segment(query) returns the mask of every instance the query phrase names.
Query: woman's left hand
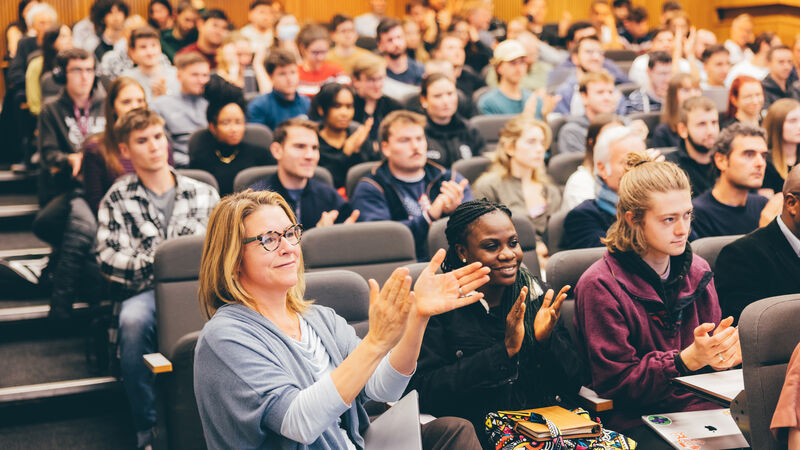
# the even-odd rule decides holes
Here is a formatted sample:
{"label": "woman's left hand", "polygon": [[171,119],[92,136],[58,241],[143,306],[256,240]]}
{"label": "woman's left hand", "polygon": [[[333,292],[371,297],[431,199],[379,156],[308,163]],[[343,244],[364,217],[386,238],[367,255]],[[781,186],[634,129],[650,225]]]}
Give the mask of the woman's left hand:
{"label": "woman's left hand", "polygon": [[552,331],[557,323],[560,316],[560,309],[563,302],[567,297],[567,293],[572,287],[566,284],[559,292],[553,301],[554,291],[550,288],[545,295],[542,306],[539,309],[534,320],[534,329],[535,337],[538,342],[543,342],[549,339]]}
{"label": "woman's left hand", "polygon": [[439,249],[428,265],[422,272],[416,282],[414,289],[416,300],[415,310],[418,315],[424,317],[428,317],[447,312],[475,302],[483,297],[483,293],[473,292],[477,288],[488,282],[490,269],[476,262],[444,274],[436,274],[437,269],[441,266],[446,254],[445,250]]}

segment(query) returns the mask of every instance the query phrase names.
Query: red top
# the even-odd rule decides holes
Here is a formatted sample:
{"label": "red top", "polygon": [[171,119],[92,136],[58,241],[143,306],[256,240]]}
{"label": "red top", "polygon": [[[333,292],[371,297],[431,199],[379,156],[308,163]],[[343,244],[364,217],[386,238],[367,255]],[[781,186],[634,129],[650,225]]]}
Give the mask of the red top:
{"label": "red top", "polygon": [[216,63],[216,58],[214,53],[210,54],[205,53],[201,51],[196,42],[191,44],[190,44],[180,50],[176,54],[176,56],[182,54],[192,52],[196,52],[204,56],[209,63],[212,70],[216,68],[217,64]]}
{"label": "red top", "polygon": [[342,68],[338,64],[327,61],[322,64],[319,70],[315,71],[306,71],[302,64],[298,64],[298,70],[300,82],[298,88],[299,93],[308,97],[312,97],[318,93],[321,86],[327,82],[337,82],[347,84],[352,80],[344,73]]}

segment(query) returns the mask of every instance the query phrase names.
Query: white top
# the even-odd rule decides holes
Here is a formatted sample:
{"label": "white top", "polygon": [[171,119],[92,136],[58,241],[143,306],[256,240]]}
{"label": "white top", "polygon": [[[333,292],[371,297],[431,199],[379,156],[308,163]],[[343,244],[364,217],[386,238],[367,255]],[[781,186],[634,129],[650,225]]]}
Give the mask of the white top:
{"label": "white top", "polygon": [[769,73],[769,67],[760,67],[755,65],[749,60],[743,60],[732,67],[725,81],[726,87],[730,87],[734,79],[740,75],[748,75],[760,81],[764,79]]}
{"label": "white top", "polygon": [[[650,82],[649,77],[647,72],[649,60],[649,54],[644,54],[635,58],[631,65],[628,75],[631,80],[642,87],[650,87]],[[685,59],[681,59],[679,63],[679,68],[681,73],[691,73],[691,65],[689,61]]]}
{"label": "white top", "polygon": [[259,32],[252,24],[248,24],[241,29],[240,31],[244,36],[248,38],[253,46],[253,50],[256,51],[262,48],[268,49],[272,46],[273,40],[273,33],[272,29],[269,29],[264,33]]}
{"label": "white top", "polygon": [[360,36],[373,37],[373,38],[377,36],[377,27],[381,19],[381,17],[371,13],[365,13],[365,14],[358,16],[354,20],[354,24],[356,31]]}
{"label": "white top", "polygon": [[724,42],[724,47],[729,51],[730,57],[729,59],[732,65],[734,65],[742,61],[751,59],[753,55],[752,51],[748,48],[743,50],[739,45],[729,39]]}
{"label": "white top", "polygon": [[568,211],[574,208],[581,203],[586,200],[595,198],[595,183],[593,174],[582,165],[567,179],[562,198],[562,210]]}

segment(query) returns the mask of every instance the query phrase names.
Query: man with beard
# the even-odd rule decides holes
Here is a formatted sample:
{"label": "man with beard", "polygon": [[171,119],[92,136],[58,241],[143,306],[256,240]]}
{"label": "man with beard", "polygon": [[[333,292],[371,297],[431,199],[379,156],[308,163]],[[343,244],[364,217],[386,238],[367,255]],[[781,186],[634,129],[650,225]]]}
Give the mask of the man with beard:
{"label": "man with beard", "polygon": [[384,56],[387,66],[387,76],[390,78],[400,82],[412,85],[419,85],[424,74],[424,67],[418,62],[408,57],[405,37],[401,22],[392,18],[384,18],[379,24],[377,28],[377,44],[379,53]]}
{"label": "man with beard", "polygon": [[781,212],[782,196],[778,195],[768,202],[767,198],[751,192],[762,186],[768,151],[764,129],[749,124],[735,123],[722,130],[712,149],[712,170],[718,176],[713,189],[698,196],[693,200],[695,218],[692,223],[692,229],[697,238],[715,236],[745,234],[770,223]]}
{"label": "man with beard", "polygon": [[692,189],[692,196],[695,197],[712,188],[714,182],[714,178],[711,172],[712,160],[710,149],[720,132],[718,113],[714,104],[710,99],[703,97],[695,97],[687,99],[680,107],[677,130],[681,140],[678,150],[666,155],[666,160],[674,162],[686,172],[689,178]]}

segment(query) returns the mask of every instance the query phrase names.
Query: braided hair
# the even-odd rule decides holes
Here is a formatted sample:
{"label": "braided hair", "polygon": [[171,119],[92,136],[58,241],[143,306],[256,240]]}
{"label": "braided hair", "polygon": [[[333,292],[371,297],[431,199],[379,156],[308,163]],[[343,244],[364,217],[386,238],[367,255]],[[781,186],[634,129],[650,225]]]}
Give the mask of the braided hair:
{"label": "braided hair", "polygon": [[[459,259],[456,249],[456,243],[466,247],[467,236],[471,224],[484,215],[497,211],[502,212],[511,218],[512,214],[507,206],[485,199],[464,202],[456,208],[450,216],[445,231],[448,244],[447,254],[441,268],[444,273],[460,268],[466,264]],[[506,317],[511,310],[522,288],[526,286],[529,288],[526,311],[523,319],[526,331],[523,343],[522,353],[528,356],[535,345],[534,322],[536,314],[541,306],[545,285],[525,269],[520,267],[514,284],[504,290],[500,303],[500,311],[501,317]]]}

